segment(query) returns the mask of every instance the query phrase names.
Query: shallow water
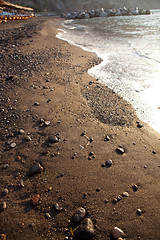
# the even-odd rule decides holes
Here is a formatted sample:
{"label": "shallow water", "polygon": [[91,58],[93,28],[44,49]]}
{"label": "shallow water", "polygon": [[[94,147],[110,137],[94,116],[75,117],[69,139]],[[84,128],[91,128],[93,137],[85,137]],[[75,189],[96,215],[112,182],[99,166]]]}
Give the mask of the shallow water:
{"label": "shallow water", "polygon": [[93,76],[101,82],[120,94],[123,98],[132,104],[136,111],[139,118],[144,121],[150,124],[156,131],[160,132],[160,10],[153,10],[153,15],[147,15],[102,18],[78,20],[68,20],[63,23],[63,31],[60,32],[57,37],[79,46],[86,50],[95,52],[98,56],[102,58],[103,62],[99,65],[89,70],[89,74]]}

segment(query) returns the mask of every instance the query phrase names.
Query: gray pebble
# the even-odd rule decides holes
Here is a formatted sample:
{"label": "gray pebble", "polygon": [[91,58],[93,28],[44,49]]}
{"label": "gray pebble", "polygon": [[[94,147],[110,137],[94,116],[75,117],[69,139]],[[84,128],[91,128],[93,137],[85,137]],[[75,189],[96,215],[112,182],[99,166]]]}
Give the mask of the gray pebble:
{"label": "gray pebble", "polygon": [[113,163],[111,159],[110,159],[106,161],[105,164],[106,167],[110,167],[112,164]]}

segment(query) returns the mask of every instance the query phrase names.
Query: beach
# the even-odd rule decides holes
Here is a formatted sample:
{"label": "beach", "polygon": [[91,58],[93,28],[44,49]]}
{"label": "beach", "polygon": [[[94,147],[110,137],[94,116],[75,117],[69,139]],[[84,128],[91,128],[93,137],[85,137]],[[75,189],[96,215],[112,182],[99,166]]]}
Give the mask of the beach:
{"label": "beach", "polygon": [[[72,226],[71,219],[78,207],[86,209],[86,216],[93,221],[95,235],[94,239],[101,240],[111,239],[111,228],[120,227],[126,233],[126,239],[152,239],[156,240],[160,239],[160,185],[159,179],[160,163],[160,135],[151,129],[147,124],[140,121],[131,105],[124,100],[112,90],[101,84],[88,74],[88,70],[102,61],[94,53],[90,53],[57,38],[56,37],[63,20],[56,17],[38,17],[19,22],[11,22],[0,25],[1,36],[0,43],[1,54],[0,91],[0,98],[1,102],[0,109],[0,189],[1,193],[0,198],[1,209],[0,218],[0,234],[6,236],[8,240],[38,240],[42,239],[53,240],[73,239],[76,226]],[[42,166],[39,173],[28,174],[29,169],[37,162]],[[108,159],[112,160],[112,165],[107,168],[105,164]],[[39,199],[34,203],[33,196]],[[127,197],[123,196],[126,191],[128,193]],[[9,191],[4,195],[4,189]],[[58,203],[59,209],[54,206]],[[137,212],[138,208],[142,212]]]}

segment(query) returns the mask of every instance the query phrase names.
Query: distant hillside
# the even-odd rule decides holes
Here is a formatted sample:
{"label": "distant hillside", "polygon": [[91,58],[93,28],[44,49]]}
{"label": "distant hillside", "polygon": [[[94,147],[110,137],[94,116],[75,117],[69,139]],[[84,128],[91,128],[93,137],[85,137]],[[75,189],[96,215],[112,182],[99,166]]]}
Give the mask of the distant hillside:
{"label": "distant hillside", "polygon": [[16,0],[7,0],[12,3],[19,4],[25,6],[30,6],[35,8],[35,10],[45,11],[64,12],[68,12],[80,10],[85,10],[101,8],[108,8],[131,7],[129,8],[138,6],[139,8],[146,9],[152,9],[159,8],[160,10],[160,0],[44,0]]}

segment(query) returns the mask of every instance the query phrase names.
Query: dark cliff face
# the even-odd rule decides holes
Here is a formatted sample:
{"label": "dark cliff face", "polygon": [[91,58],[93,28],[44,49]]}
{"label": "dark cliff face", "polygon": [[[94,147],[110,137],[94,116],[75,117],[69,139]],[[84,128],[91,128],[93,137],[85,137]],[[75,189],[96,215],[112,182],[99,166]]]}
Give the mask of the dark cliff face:
{"label": "dark cliff face", "polygon": [[101,8],[116,8],[125,7],[130,8],[138,6],[140,8],[145,9],[149,9],[160,8],[160,0],[109,0],[44,0],[16,0],[8,0],[9,2],[22,5],[34,7],[36,11],[37,10],[44,11],[44,10],[48,11],[61,12],[69,12],[74,11],[94,9]]}

